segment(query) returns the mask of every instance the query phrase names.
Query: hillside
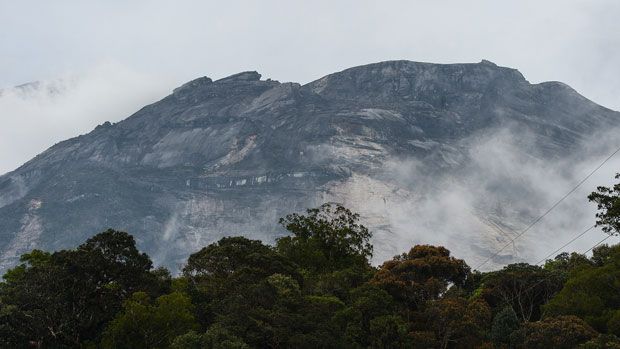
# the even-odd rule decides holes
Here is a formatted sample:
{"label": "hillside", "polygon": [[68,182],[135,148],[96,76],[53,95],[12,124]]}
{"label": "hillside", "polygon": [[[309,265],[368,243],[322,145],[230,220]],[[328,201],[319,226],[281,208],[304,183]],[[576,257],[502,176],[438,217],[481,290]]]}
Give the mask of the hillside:
{"label": "hillside", "polygon": [[[531,190],[526,182],[505,183],[502,176],[486,180],[483,193],[470,175],[481,167],[473,152],[480,140],[509,132],[515,146],[522,147],[535,162],[568,159],[584,148],[584,142],[602,130],[620,125],[620,113],[598,106],[560,82],[530,84],[517,70],[501,67],[487,61],[475,64],[437,64],[402,61],[390,61],[346,69],[304,85],[265,80],[256,72],[244,72],[215,81],[204,77],[185,83],[164,99],[147,106],[117,124],[103,123],[91,132],[57,144],[20,167],[0,178],[0,271],[15,264],[19,255],[36,247],[54,250],[75,246],[95,232],[113,228],[133,233],[141,250],[148,252],[156,262],[176,270],[189,254],[224,236],[240,235],[269,242],[284,233],[276,220],[288,213],[330,201],[341,202],[362,214],[374,234],[375,256],[382,261],[418,240],[417,222],[411,222],[419,203],[448,181],[455,181],[481,195],[466,212],[446,213],[448,225],[434,227],[446,246],[471,262],[484,257],[541,210],[518,194]],[[514,251],[506,251],[497,261],[512,260]]]}

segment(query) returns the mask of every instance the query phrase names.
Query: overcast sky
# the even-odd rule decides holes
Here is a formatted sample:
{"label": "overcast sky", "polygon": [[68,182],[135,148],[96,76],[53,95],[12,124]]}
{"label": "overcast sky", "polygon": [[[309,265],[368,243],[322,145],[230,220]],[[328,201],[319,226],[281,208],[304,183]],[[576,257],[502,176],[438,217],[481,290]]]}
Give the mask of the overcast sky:
{"label": "overcast sky", "polygon": [[[10,171],[56,142],[88,131],[104,121],[120,121],[145,104],[155,101],[183,82],[201,76],[220,78],[243,70],[257,70],[266,78],[304,83],[347,67],[379,61],[397,59],[446,63],[491,60],[499,65],[518,68],[531,83],[552,80],[566,82],[588,98],[613,109],[620,109],[620,0],[454,1],[289,1],[158,1],[152,0],[56,1],[0,0],[0,88],[4,88],[0,101],[0,173]],[[32,81],[48,82],[41,91],[17,91],[10,87]]]}

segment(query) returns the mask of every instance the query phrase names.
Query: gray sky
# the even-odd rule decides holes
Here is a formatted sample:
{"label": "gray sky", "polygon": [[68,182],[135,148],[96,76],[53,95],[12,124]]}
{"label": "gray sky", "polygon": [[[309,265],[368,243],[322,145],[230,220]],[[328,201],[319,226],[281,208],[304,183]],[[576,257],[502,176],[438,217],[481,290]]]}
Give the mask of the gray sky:
{"label": "gray sky", "polygon": [[[56,142],[88,131],[104,121],[119,121],[146,104],[163,97],[177,85],[200,76],[218,78],[246,70],[257,70],[266,78],[304,83],[344,68],[383,60],[402,59],[443,63],[460,62],[477,62],[484,58],[501,65],[517,68],[533,83],[550,80],[564,81],[593,101],[617,110],[620,106],[620,0],[462,1],[333,1],[160,1],[152,0],[62,1],[0,0],[0,88],[5,88],[0,100],[0,173],[10,171]],[[49,94],[47,88],[26,93],[9,88],[30,81],[43,81],[61,93]]]}

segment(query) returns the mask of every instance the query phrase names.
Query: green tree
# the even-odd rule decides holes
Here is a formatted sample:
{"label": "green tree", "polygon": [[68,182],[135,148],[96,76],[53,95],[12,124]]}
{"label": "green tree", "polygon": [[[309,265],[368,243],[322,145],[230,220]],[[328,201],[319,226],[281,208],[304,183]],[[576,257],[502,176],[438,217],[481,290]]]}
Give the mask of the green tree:
{"label": "green tree", "polygon": [[605,265],[612,257],[614,253],[617,249],[615,246],[610,246],[607,244],[603,244],[596,247],[592,250],[592,255],[591,260],[592,264],[599,267]]}
{"label": "green tree", "polygon": [[75,347],[98,339],[106,323],[111,320],[121,307],[123,300],[136,291],[142,290],[153,292],[162,289],[161,279],[151,272],[152,264],[148,256],[138,251],[134,240],[129,234],[111,230],[93,236],[74,250],[62,250],[52,254],[36,250],[22,256],[22,264],[6,273],[0,287],[0,300],[11,310],[8,322],[15,330],[13,336],[20,346],[32,342],[46,346],[63,347]]}
{"label": "green tree", "polygon": [[[618,183],[611,187],[598,186],[595,192],[591,193],[588,197],[589,200],[596,203],[600,212],[596,213],[597,220],[596,224],[602,227],[603,231],[610,234],[620,234],[620,183]],[[620,177],[620,173],[614,178],[619,179]]]}
{"label": "green tree", "polygon": [[216,324],[216,325],[210,327],[203,335],[203,348],[208,349],[249,349],[250,347],[240,338],[232,334],[224,328]]}
{"label": "green tree", "polygon": [[582,268],[590,266],[594,263],[584,255],[575,252],[571,253],[563,252],[555,257],[553,260],[548,260],[545,262],[544,269],[548,271],[560,273],[560,274],[565,280],[569,274]]}
{"label": "green tree", "polygon": [[495,309],[501,309],[507,305],[511,306],[521,321],[534,321],[540,319],[541,315],[541,307],[559,291],[562,287],[565,277],[564,273],[552,270],[547,270],[538,266],[530,265],[526,263],[519,263],[509,265],[498,271],[487,273],[484,277],[480,292],[481,296],[485,299],[490,306]]}
{"label": "green tree", "polygon": [[134,349],[145,348],[167,348],[176,337],[197,328],[197,323],[193,314],[193,306],[188,296],[178,292],[160,296],[152,303],[149,296],[143,292],[138,292],[125,302],[122,310],[108,326],[103,334],[102,347],[107,348],[130,348]]}
{"label": "green tree", "polygon": [[298,283],[303,278],[298,274],[296,265],[277,253],[274,249],[257,240],[252,240],[242,237],[226,237],[215,243],[211,244],[190,256],[187,263],[183,269],[183,273],[186,284],[185,288],[192,298],[193,303],[198,307],[199,322],[206,328],[219,318],[231,319],[236,316],[235,323],[248,323],[244,318],[248,312],[256,303],[266,302],[270,299],[269,295],[260,294],[268,291],[265,282],[266,278],[274,274],[288,275],[293,277]]}
{"label": "green tree", "polygon": [[204,349],[203,340],[203,336],[194,330],[190,330],[190,331],[182,335],[176,337],[172,342],[170,346],[171,349]]}
{"label": "green tree", "polygon": [[74,322],[70,315],[64,313],[64,306],[66,294],[63,282],[65,276],[60,269],[52,265],[52,254],[38,250],[34,250],[30,253],[25,254],[20,257],[21,264],[10,270],[3,276],[4,282],[0,283],[0,312],[3,344],[7,347],[25,347],[29,343],[40,345],[51,343],[63,347],[63,338],[59,338],[60,328],[69,327]]}
{"label": "green tree", "polygon": [[244,237],[225,237],[215,243],[211,244],[197,252],[190,255],[187,263],[183,269],[183,274],[193,280],[209,277],[213,277],[221,279],[229,277],[238,272],[249,269],[258,273],[259,276],[269,275],[275,270],[279,270],[280,264],[289,264],[284,259],[279,257],[271,247],[264,244],[258,240],[251,240]]}
{"label": "green tree", "polygon": [[319,274],[305,273],[303,285],[303,292],[306,294],[311,294],[332,295],[338,297],[344,301],[348,299],[351,290],[363,285],[373,277],[375,269],[368,266],[353,266],[348,268]]}
{"label": "green tree", "polygon": [[380,317],[395,314],[397,311],[394,300],[386,291],[376,286],[366,284],[355,289],[350,290],[349,303],[346,307],[337,312],[334,317],[334,325],[338,327],[340,333],[342,333],[347,347],[370,347],[373,340],[371,333],[371,321]]}
{"label": "green tree", "polygon": [[[338,330],[332,323],[333,316],[344,307],[344,303],[334,296],[312,295],[302,295],[298,282],[289,276],[278,274],[274,274],[266,279],[263,287],[259,287],[263,300],[255,303],[248,312],[248,317],[255,323],[246,332],[251,335],[252,339],[248,338],[247,343],[254,346],[305,348],[338,348],[340,342]],[[237,322],[236,326],[243,325]]]}
{"label": "green tree", "polygon": [[404,348],[410,347],[409,339],[407,335],[408,331],[408,325],[399,315],[385,315],[374,318],[370,322],[370,337],[372,340],[371,348],[389,349]]}
{"label": "green tree", "polygon": [[220,326],[241,339],[250,346],[293,347],[334,347],[333,342],[338,340],[330,321],[336,311],[345,305],[338,298],[328,295],[305,295],[302,289],[303,277],[297,271],[297,265],[270,247],[256,241],[236,237],[223,239],[204,248],[190,257],[184,271],[184,277],[187,281],[187,288],[198,308],[198,312],[203,327]]}
{"label": "green tree", "polygon": [[583,344],[579,345],[578,349],[620,349],[620,338],[614,335],[607,335],[603,334]]}
{"label": "green tree", "polygon": [[367,266],[372,255],[372,246],[369,242],[372,235],[365,226],[359,224],[359,215],[354,213],[340,205],[327,203],[317,208],[307,210],[307,215],[291,214],[279,221],[293,235],[278,239],[276,248],[280,253],[293,261],[303,268],[309,271],[322,273],[349,268],[356,265]]}
{"label": "green tree", "polygon": [[519,328],[520,324],[516,314],[511,306],[507,306],[498,313],[497,313],[493,319],[490,335],[492,341],[496,348],[500,348],[504,346],[510,346],[510,335]]}
{"label": "green tree", "polygon": [[620,306],[620,244],[605,249],[604,256],[600,255],[596,258],[600,260],[601,266],[595,265],[582,269],[571,275],[560,292],[544,306],[544,313],[550,315],[574,315],[583,319],[600,332],[620,335],[620,316],[617,312]]}
{"label": "green tree", "polygon": [[240,338],[232,334],[226,329],[216,323],[208,329],[205,333],[199,334],[194,331],[190,331],[183,335],[177,337],[172,343],[170,347],[172,349],[249,349],[250,347]]}

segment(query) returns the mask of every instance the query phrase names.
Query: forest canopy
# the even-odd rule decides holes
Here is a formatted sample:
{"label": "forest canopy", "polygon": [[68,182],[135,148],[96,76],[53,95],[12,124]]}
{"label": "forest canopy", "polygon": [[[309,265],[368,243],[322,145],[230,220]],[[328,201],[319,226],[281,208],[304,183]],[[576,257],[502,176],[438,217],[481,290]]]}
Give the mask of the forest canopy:
{"label": "forest canopy", "polygon": [[[190,255],[180,274],[175,276],[163,268],[155,268],[149,256],[137,249],[135,239],[128,233],[110,230],[97,234],[76,248],[51,252],[34,250],[21,256],[20,264],[7,272],[0,283],[0,347],[12,348],[413,348],[620,348],[620,245],[595,247],[591,256],[563,253],[541,266],[524,263],[511,264],[491,272],[472,271],[468,265],[443,246],[417,245],[376,267],[369,262],[372,256],[371,233],[360,221],[359,215],[338,204],[326,204],[302,214],[292,213],[279,221],[290,234],[270,245],[240,236],[223,238]],[[588,198],[599,205],[598,222],[608,234],[619,234],[620,189],[619,185],[612,188],[601,187]]]}

